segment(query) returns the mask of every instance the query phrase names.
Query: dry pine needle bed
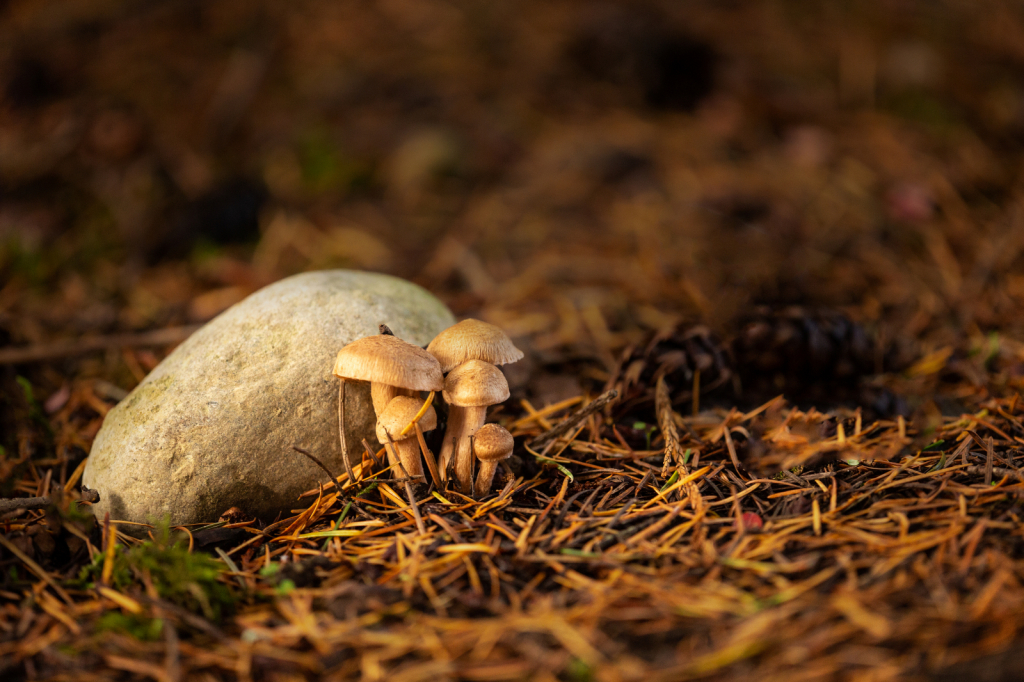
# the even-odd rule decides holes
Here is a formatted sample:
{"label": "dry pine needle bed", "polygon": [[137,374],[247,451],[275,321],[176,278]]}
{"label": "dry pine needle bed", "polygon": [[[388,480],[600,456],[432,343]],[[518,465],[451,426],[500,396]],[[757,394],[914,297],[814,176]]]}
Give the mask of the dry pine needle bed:
{"label": "dry pine needle bed", "polygon": [[[92,530],[76,500],[79,470],[40,477],[36,461],[17,488],[27,494],[57,490],[49,506],[7,514],[1,539],[8,585],[0,594],[0,658],[8,675],[70,680],[141,676],[159,679],[429,679],[688,679],[753,673],[772,679],[879,678],[914,672],[955,679],[960,662],[1011,646],[1022,622],[1019,497],[1024,488],[1018,453],[1024,430],[1018,398],[986,399],[973,414],[944,419],[925,440],[903,418],[867,418],[862,409],[804,410],[777,397],[748,410],[701,407],[690,393],[673,405],[663,370],[653,386],[638,386],[613,373],[608,393],[575,397],[537,410],[526,400],[500,416],[516,439],[516,459],[497,475],[492,494],[479,501],[433,485],[405,489],[366,454],[354,470],[305,493],[291,516],[266,526],[229,514],[212,526],[152,530],[146,543],[120,533],[109,519]],[[935,375],[940,366],[927,357],[902,376]],[[83,388],[71,400],[104,405]],[[82,552],[85,560],[66,562],[71,550]]]}

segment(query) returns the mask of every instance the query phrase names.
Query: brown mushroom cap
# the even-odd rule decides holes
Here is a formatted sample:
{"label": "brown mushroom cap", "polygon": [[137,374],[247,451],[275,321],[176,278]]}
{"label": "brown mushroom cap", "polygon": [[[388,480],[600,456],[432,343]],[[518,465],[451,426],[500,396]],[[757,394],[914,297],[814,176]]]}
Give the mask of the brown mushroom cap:
{"label": "brown mushroom cap", "polygon": [[514,444],[513,437],[505,428],[497,424],[486,424],[476,431],[473,437],[473,449],[478,459],[485,462],[490,461],[499,461],[512,455]]}
{"label": "brown mushroom cap", "polygon": [[469,360],[481,360],[497,366],[518,361],[524,357],[523,352],[514,346],[510,338],[497,326],[474,319],[465,319],[437,335],[426,349],[437,358],[441,365],[442,371],[446,373]]}
{"label": "brown mushroom cap", "polygon": [[[423,404],[423,400],[414,397],[404,396],[398,396],[391,400],[385,410],[379,415],[376,430],[379,443],[387,443],[387,437],[385,430],[390,434],[392,439],[396,441],[415,436],[415,431],[400,437],[401,431],[406,427],[419,411]],[[418,422],[423,431],[430,431],[436,428],[436,415],[434,408],[430,405]]]}
{"label": "brown mushroom cap", "polygon": [[333,371],[334,375],[343,379],[376,382],[401,388],[422,391],[441,391],[445,385],[438,361],[423,349],[391,335],[375,335],[356,340],[342,348],[338,353]]}
{"label": "brown mushroom cap", "polygon": [[508,399],[510,395],[508,384],[502,372],[492,364],[479,360],[470,360],[453,369],[445,379],[443,397],[448,404],[459,407],[475,407],[495,405]]}

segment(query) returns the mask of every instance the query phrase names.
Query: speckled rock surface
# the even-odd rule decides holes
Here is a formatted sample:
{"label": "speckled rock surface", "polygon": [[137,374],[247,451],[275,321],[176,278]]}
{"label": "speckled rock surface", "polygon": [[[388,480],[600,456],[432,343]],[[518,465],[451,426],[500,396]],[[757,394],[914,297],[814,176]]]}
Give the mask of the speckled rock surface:
{"label": "speckled rock surface", "polygon": [[[327,478],[320,469],[291,449],[293,444],[310,450],[337,473],[344,471],[337,434],[337,379],[331,375],[334,356],[345,343],[377,332],[378,323],[387,323],[397,336],[423,346],[455,320],[445,306],[424,289],[389,275],[332,269],[296,275],[262,289],[218,316],[179,346],[122,402],[111,410],[94,442],[82,481],[99,492],[102,500],[94,509],[100,519],[109,510],[112,519],[143,522],[168,516],[174,524],[214,521],[232,505],[265,520],[296,506],[297,495]],[[376,443],[369,384],[349,382],[346,396],[347,443],[352,451],[363,437]]]}

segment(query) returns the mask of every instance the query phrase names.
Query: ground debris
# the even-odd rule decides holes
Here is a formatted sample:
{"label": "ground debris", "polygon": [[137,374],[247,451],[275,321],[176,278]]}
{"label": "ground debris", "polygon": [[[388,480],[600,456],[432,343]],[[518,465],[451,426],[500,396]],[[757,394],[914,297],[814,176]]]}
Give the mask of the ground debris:
{"label": "ground debris", "polygon": [[[482,3],[202,3],[57,3],[33,0],[0,5],[0,35],[12,37],[0,63],[0,399],[0,497],[17,501],[0,519],[0,678],[18,680],[537,679],[635,681],[697,679],[1017,679],[1024,622],[1024,406],[1024,286],[1020,221],[1024,91],[1010,66],[1019,63],[1024,21],[1013,4],[896,2],[871,7],[721,3],[526,2],[521,12]],[[195,328],[259,288],[292,273],[340,267],[381,271],[414,280],[442,298],[458,316],[483,319],[507,329],[527,358],[505,368],[513,398],[491,414],[516,437],[516,450],[483,500],[383,477],[372,454],[298,498],[290,514],[265,524],[236,508],[202,526],[145,529],[137,540],[118,519],[93,519],[79,484],[85,458],[106,414]]]}

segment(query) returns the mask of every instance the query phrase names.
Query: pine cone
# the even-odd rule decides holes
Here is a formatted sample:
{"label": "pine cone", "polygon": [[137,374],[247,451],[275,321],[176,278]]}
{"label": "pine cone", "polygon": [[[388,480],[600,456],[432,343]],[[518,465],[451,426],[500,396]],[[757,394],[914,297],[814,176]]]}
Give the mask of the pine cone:
{"label": "pine cone", "polygon": [[619,390],[620,401],[632,403],[654,401],[654,388],[659,378],[664,377],[674,404],[691,400],[695,373],[700,371],[700,390],[702,394],[709,392],[727,382],[732,376],[731,366],[725,346],[705,326],[677,326],[655,334],[644,347],[632,346],[625,350],[607,387]]}
{"label": "pine cone", "polygon": [[863,382],[867,377],[886,371],[895,371],[903,364],[895,347],[881,347],[874,335],[842,313],[834,310],[789,307],[779,310],[761,308],[743,322],[729,345],[744,395],[759,400],[781,393],[799,403],[812,404],[823,409],[839,404],[857,404],[884,415],[907,412],[904,402],[883,389],[871,389]]}
{"label": "pine cone", "polygon": [[874,339],[860,326],[841,313],[829,310],[810,310],[795,306],[778,311],[760,309],[742,325],[741,330],[732,341],[731,346],[737,369],[743,378],[751,374],[782,374],[788,379],[819,382],[826,381],[854,382],[860,377],[881,371],[881,362],[876,362],[877,347]]}
{"label": "pine cone", "polygon": [[[655,334],[645,345],[627,347],[606,387],[619,390],[621,410],[626,413],[654,401],[654,388],[659,378],[664,376],[674,406],[691,401],[694,376],[699,369],[702,405],[707,395],[713,403],[724,397],[729,402],[753,407],[781,393],[798,404],[826,409],[843,404],[861,406],[874,413],[887,416],[908,411],[903,401],[883,388],[871,387],[865,380],[881,371],[899,370],[898,352],[891,348],[883,348],[869,331],[836,310],[791,307],[778,310],[759,308],[739,325],[739,331],[727,344],[721,341],[704,326],[680,325]],[[739,394],[726,393],[726,387],[740,388]]]}

